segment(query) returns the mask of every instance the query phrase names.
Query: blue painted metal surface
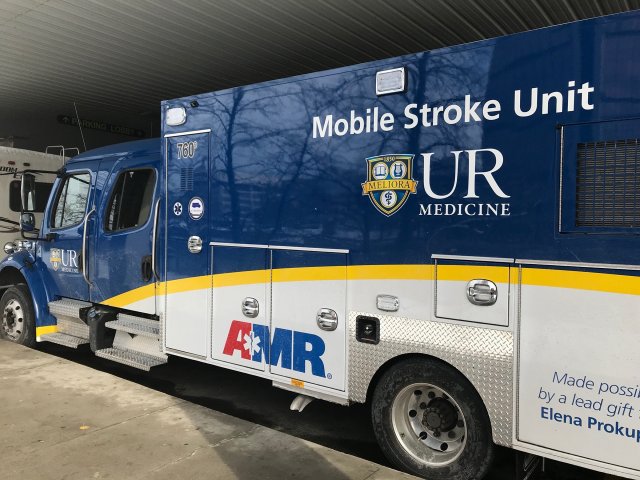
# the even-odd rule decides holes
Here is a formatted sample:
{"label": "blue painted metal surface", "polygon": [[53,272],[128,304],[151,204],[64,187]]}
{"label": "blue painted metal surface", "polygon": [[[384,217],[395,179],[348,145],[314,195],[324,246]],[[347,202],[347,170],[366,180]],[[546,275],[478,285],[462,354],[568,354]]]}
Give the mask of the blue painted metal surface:
{"label": "blue painted metal surface", "polygon": [[[163,102],[162,109],[183,105],[188,113],[186,125],[164,128],[163,134],[211,128],[210,228],[208,240],[215,241],[349,249],[351,264],[429,263],[431,253],[628,264],[638,264],[638,229],[627,229],[624,234],[589,235],[559,232],[560,126],[640,117],[640,92],[634,79],[640,78],[640,64],[633,59],[640,43],[640,13],[632,12],[455,47],[266,83]],[[388,218],[376,210],[362,190],[367,178],[366,158],[386,154],[414,155],[413,178],[419,185],[403,207]],[[322,122],[332,114],[335,129],[345,127],[336,120],[371,116],[377,107],[377,117],[391,113],[395,120],[390,131],[318,137],[313,135],[314,116]],[[475,175],[475,199],[469,196],[469,162],[467,150],[492,149],[501,152],[505,163],[492,174],[499,192],[481,175]],[[470,121],[444,122],[441,111],[438,125],[407,128],[423,103],[433,107],[457,104],[464,113],[466,96]],[[408,92],[375,97],[375,72],[399,66],[407,67]],[[456,190],[444,201],[430,197],[425,190],[425,154],[432,153],[429,186],[438,196],[448,193],[454,184],[454,151],[461,151]],[[465,207],[482,203],[496,205],[495,210],[509,215],[421,215]],[[487,172],[497,165],[494,153],[476,152],[476,170]],[[474,121],[473,112],[480,114],[485,103],[494,100],[502,106],[498,116],[492,102],[483,121]],[[555,97],[547,97],[549,111],[543,114],[543,93],[562,96],[562,112],[556,112]],[[515,114],[516,91],[520,91],[520,115]],[[534,96],[537,100],[536,112],[527,116]],[[621,132],[612,131],[603,140],[617,139]],[[640,129],[623,134],[640,138]]]}
{"label": "blue painted metal surface", "polygon": [[[209,220],[213,210],[210,206],[208,193],[209,175],[209,135],[207,133],[174,137],[167,139],[168,149],[166,170],[167,206],[166,219],[167,241],[165,278],[169,281],[186,277],[204,276],[210,273],[209,244]],[[196,254],[190,253],[188,249],[188,239],[193,236],[199,237],[203,240],[202,250]],[[182,155],[182,145],[194,141],[197,145],[192,155]],[[202,215],[197,219],[191,212],[190,205],[198,203],[204,207]]]}
{"label": "blue painted metal surface", "polygon": [[[151,256],[154,208],[155,200],[149,206],[145,221],[137,226],[123,230],[108,232],[105,227],[109,213],[108,208],[119,176],[128,171],[143,170],[153,170],[154,182],[154,198],[159,198],[163,189],[162,166],[160,154],[160,142],[156,140],[148,145],[152,147],[105,157],[100,162],[98,176],[103,193],[95,204],[97,214],[91,225],[89,247],[91,290],[91,301],[100,302],[136,288],[155,283],[153,278],[143,278],[142,263]],[[155,308],[150,304],[144,313],[155,314]],[[124,208],[131,207],[124,204]]]}

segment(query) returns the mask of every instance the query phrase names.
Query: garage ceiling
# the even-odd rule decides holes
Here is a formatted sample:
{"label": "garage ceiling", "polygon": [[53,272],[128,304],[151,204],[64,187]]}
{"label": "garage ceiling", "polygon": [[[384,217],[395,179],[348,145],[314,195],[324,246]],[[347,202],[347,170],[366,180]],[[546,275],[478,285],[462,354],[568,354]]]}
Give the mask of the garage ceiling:
{"label": "garage ceiling", "polygon": [[4,108],[36,112],[43,108],[67,111],[74,100],[85,111],[90,109],[94,117],[103,112],[119,112],[125,115],[158,115],[161,100],[352,64],[498,36],[575,20],[640,8],[640,0],[394,0],[72,0],[0,0],[0,105]]}

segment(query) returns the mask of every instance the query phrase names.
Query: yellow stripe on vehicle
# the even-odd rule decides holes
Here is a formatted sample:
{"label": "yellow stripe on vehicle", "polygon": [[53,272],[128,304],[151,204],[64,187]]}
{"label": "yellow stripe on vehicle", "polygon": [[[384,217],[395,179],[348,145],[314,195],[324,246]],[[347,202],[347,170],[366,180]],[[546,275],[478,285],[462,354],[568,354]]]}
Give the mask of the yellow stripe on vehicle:
{"label": "yellow stripe on vehicle", "polygon": [[[152,297],[157,293],[163,295],[204,289],[274,282],[326,281],[343,280],[355,281],[360,280],[433,280],[435,267],[431,265],[366,265],[345,267],[339,266],[290,268],[236,272],[187,278],[140,287],[105,300],[103,304],[116,307],[125,307],[139,301]],[[532,268],[523,268],[522,281],[523,285],[530,285],[598,291],[636,295],[640,294],[640,277],[605,273],[565,270]],[[489,279],[497,283],[508,283],[510,279],[510,268],[505,266],[461,265],[440,265],[436,268],[438,281],[467,281],[477,278]]]}
{"label": "yellow stripe on vehicle", "polygon": [[348,266],[348,280],[433,280],[434,265],[366,265],[362,266]]}
{"label": "yellow stripe on vehicle", "polygon": [[57,325],[52,325],[50,326],[41,326],[36,328],[36,337],[40,337],[39,336],[48,334],[55,333],[59,330],[58,329]]}
{"label": "yellow stripe on vehicle", "polygon": [[223,287],[264,283],[269,281],[269,270],[256,270],[254,271],[244,271],[213,275],[213,287]]}
{"label": "yellow stripe on vehicle", "polygon": [[272,282],[288,282],[311,281],[344,280],[347,278],[346,266],[328,266],[324,267],[285,268],[272,270]]}
{"label": "yellow stripe on vehicle", "polygon": [[164,283],[164,287],[160,290],[170,294],[211,288],[212,284],[212,275],[203,275],[205,276],[192,277],[174,280]]}
{"label": "yellow stripe on vehicle", "polygon": [[156,288],[155,284],[150,284],[131,290],[110,298],[102,302],[103,304],[114,307],[124,307],[144,299],[155,296]]}
{"label": "yellow stripe on vehicle", "polygon": [[522,268],[522,284],[527,285],[585,290],[637,295],[640,295],[640,277],[615,274],[566,270],[527,268]]}

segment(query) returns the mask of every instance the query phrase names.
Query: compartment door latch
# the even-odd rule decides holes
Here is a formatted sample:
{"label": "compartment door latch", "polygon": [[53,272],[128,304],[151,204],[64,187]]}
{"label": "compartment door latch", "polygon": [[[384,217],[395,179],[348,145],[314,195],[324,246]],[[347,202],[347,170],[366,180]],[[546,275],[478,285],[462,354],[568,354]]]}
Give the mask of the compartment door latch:
{"label": "compartment door latch", "polygon": [[472,305],[485,306],[489,306],[493,305],[497,302],[498,294],[497,287],[495,283],[489,280],[483,279],[473,279],[467,283],[467,298]]}

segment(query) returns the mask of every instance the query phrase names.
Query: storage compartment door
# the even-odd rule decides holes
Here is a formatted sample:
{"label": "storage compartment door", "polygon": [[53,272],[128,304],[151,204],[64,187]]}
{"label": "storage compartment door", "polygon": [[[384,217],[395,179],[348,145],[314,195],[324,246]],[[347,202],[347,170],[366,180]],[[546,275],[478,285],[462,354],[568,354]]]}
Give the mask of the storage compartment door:
{"label": "storage compartment door", "polygon": [[510,268],[508,264],[477,262],[465,262],[449,260],[436,260],[436,317],[446,319],[457,320],[489,325],[509,326]]}
{"label": "storage compartment door", "polygon": [[241,366],[264,371],[269,356],[269,307],[267,294],[270,280],[270,272],[268,268],[268,249],[258,247],[214,246],[212,248],[213,282],[212,311],[213,318],[212,355],[214,359]]}
{"label": "storage compartment door", "polygon": [[640,376],[638,369],[640,358],[637,333],[640,320],[640,271],[618,271],[614,274],[600,270],[582,271],[558,267],[542,267],[523,265],[521,280],[521,310],[519,351],[518,416],[518,440],[558,451],[619,466],[640,470]]}
{"label": "storage compartment door", "polygon": [[345,387],[345,368],[346,300],[347,254],[309,251],[275,250],[271,251],[272,261],[272,304],[270,369],[271,373],[291,379],[292,385],[310,388],[312,384],[319,385],[343,391]]}

